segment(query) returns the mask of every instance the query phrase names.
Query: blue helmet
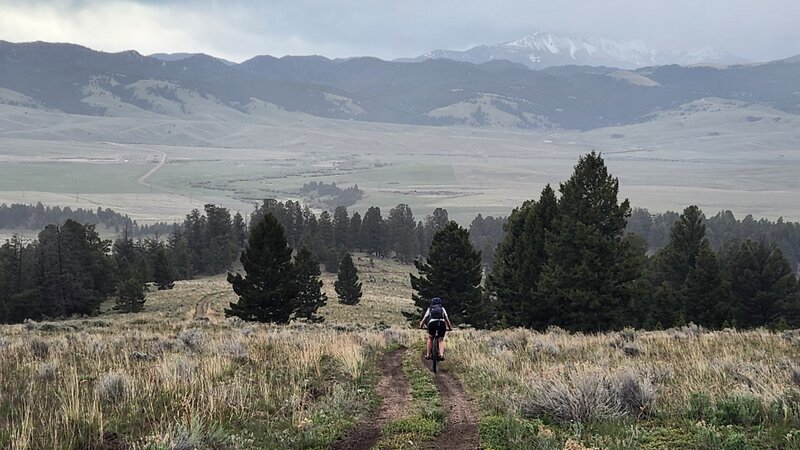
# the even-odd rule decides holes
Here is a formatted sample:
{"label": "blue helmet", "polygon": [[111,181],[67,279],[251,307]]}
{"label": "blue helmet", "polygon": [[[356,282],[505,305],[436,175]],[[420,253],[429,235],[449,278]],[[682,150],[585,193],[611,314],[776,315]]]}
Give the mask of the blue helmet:
{"label": "blue helmet", "polygon": [[442,299],[439,297],[435,297],[431,299],[431,305],[441,305],[442,303]]}

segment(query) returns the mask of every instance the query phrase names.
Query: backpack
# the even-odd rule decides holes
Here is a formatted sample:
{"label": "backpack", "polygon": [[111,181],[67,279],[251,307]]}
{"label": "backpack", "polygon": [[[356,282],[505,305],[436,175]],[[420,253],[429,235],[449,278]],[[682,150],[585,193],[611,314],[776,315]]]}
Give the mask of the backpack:
{"label": "backpack", "polygon": [[439,320],[444,319],[444,308],[440,305],[432,305],[430,308],[430,315],[431,319],[435,319]]}

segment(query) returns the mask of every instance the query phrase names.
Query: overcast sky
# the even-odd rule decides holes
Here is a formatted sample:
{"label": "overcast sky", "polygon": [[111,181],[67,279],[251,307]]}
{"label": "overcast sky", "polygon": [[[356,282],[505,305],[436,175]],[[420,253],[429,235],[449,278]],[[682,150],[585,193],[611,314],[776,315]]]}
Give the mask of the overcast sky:
{"label": "overcast sky", "polygon": [[578,36],[606,35],[617,39],[645,41],[653,48],[674,50],[707,47],[728,51],[751,60],[777,59],[800,53],[800,0],[391,0],[0,0],[0,39],[14,42],[39,40],[78,43],[98,50],[115,51],[134,49],[144,54],[159,52],[203,52],[238,62],[260,54],[319,54],[330,57],[370,55],[388,59],[418,55],[433,49],[463,50],[472,46],[514,40],[536,31],[546,31]]}

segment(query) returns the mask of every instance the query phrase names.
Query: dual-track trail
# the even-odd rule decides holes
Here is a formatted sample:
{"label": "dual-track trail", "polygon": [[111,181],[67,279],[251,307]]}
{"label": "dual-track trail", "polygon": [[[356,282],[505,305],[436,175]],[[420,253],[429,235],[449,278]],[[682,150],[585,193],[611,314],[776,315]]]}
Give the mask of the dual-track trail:
{"label": "dual-track trail", "polygon": [[[380,363],[380,377],[376,390],[381,399],[381,405],[375,414],[370,414],[354,427],[352,432],[331,447],[336,450],[368,450],[377,444],[380,438],[381,429],[389,423],[404,416],[409,409],[412,400],[410,384],[403,371],[403,356],[407,349],[398,349],[383,356]],[[477,412],[459,380],[447,370],[440,370],[435,376],[435,382],[445,410],[446,418],[445,428],[435,442],[435,449],[471,450],[480,448],[479,440]]]}

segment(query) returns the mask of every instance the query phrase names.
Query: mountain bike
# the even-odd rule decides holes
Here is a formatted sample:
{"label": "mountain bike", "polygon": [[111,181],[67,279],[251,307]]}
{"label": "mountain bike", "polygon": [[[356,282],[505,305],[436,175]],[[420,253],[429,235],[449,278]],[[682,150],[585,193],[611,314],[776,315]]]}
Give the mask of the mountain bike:
{"label": "mountain bike", "polygon": [[[431,346],[431,353],[432,369],[433,373],[437,373],[437,367],[439,362],[441,361],[439,351],[439,344],[440,338],[437,333],[432,337]],[[452,328],[448,328],[447,331],[452,332]]]}

